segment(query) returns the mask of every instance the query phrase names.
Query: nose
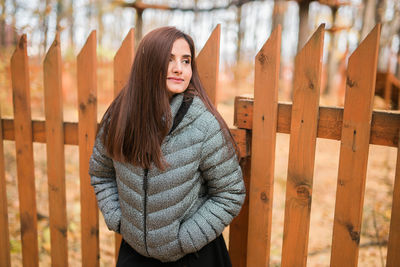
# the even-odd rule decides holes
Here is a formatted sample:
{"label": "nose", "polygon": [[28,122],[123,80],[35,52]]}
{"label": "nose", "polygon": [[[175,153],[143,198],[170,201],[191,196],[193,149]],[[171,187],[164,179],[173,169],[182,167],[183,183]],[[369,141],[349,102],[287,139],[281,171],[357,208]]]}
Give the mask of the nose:
{"label": "nose", "polygon": [[182,64],[178,61],[179,62],[174,62],[172,71],[175,73],[182,73]]}

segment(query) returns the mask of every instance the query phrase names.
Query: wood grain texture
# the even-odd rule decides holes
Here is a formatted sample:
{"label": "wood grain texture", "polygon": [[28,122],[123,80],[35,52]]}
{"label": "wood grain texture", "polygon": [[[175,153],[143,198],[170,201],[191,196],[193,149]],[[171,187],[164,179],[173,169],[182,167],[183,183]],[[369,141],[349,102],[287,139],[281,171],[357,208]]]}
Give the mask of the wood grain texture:
{"label": "wood grain texture", "polygon": [[310,222],[315,154],[318,122],[319,100],[319,95],[321,88],[321,78],[324,37],[324,24],[322,24],[313,35],[298,54],[295,59],[293,102],[291,120],[289,152],[288,172],[287,176],[285,210],[282,255],[282,266],[306,266],[307,261],[309,229]]}
{"label": "wood grain texture", "polygon": [[220,24],[218,24],[210,36],[203,48],[196,57],[197,65],[198,70],[202,84],[206,92],[212,103],[216,106],[217,100],[217,88],[219,68],[220,41]]}
{"label": "wood grain texture", "polygon": [[114,77],[114,97],[116,97],[124,86],[125,86],[128,81],[132,65],[134,58],[134,29],[131,28],[126,36],[117,52],[114,57],[113,63]]}
{"label": "wood grain texture", "polygon": [[[114,73],[114,98],[116,98],[119,93],[126,84],[127,84],[132,65],[134,58],[134,30],[130,29],[121,46],[117,52],[114,58],[114,67],[113,65]],[[122,236],[115,232],[115,260],[117,261],[120,245],[122,240]]]}
{"label": "wood grain texture", "polygon": [[92,187],[90,184],[90,177],[88,173],[89,167],[89,161],[92,151],[96,135],[97,127],[97,70],[96,47],[96,32],[92,31],[80,53],[77,58],[78,103],[79,111],[78,139],[79,141],[79,166],[80,180],[81,202],[81,216],[82,260],[82,266],[99,266],[99,216],[96,198]]}
{"label": "wood grain texture", "polygon": [[380,32],[380,25],[377,25],[349,58],[347,74],[347,83],[343,117],[338,176],[334,221],[332,246],[331,255],[331,266],[357,266],[364,197],[366,175],[369,147],[372,106],[375,87],[375,82]]}
{"label": "wood grain texture", "polygon": [[36,195],[35,186],[32,129],[31,116],[30,95],[29,72],[27,50],[27,39],[25,34],[20,39],[11,59],[11,71],[13,95],[15,143],[18,181],[18,190],[20,209],[21,235],[22,243],[22,256],[23,266],[38,266],[39,262],[38,251],[37,219],[36,204]]}
{"label": "wood grain texture", "polygon": [[392,204],[391,222],[390,223],[389,237],[387,251],[387,260],[386,267],[395,267],[400,265],[400,255],[399,251],[400,247],[400,139],[399,141],[399,145],[397,149],[397,159],[395,175],[394,184]]}
{"label": "wood grain texture", "polygon": [[251,171],[251,180],[249,194],[249,218],[248,233],[247,256],[247,267],[269,266],[271,234],[274,178],[276,135],[278,100],[279,73],[280,65],[281,28],[280,25],[272,32],[270,37],[255,57],[255,84],[254,93],[255,97],[253,117],[252,146],[251,156],[252,160]]}
{"label": "wood grain texture", "polygon": [[247,244],[248,234],[246,230],[248,229],[249,207],[249,199],[248,197],[249,191],[251,163],[251,157],[246,157],[241,159],[240,165],[242,169],[243,177],[246,189],[246,197],[244,203],[238,216],[234,218],[229,227],[229,253],[233,267],[246,267],[247,251],[248,253]]}
{"label": "wood grain texture", "polygon": [[[397,147],[399,134],[398,131],[400,123],[400,113],[391,111],[373,111],[372,115],[370,144],[387,146],[392,147]],[[327,139],[340,140],[343,118],[343,108],[335,107],[319,107],[319,116],[317,137]],[[232,128],[231,131],[237,129],[243,131],[247,131],[251,133],[252,125],[252,117],[253,99],[240,97],[236,97],[236,102],[235,114],[239,117],[235,124],[238,128]],[[278,110],[277,132],[290,134],[291,112],[292,108],[290,103],[278,103]],[[64,122],[64,144],[73,145],[78,145],[78,123],[74,122]],[[45,128],[45,122],[41,120],[32,120],[32,133],[34,142],[42,143],[46,143]],[[13,119],[1,119],[4,140],[15,141],[14,132],[14,123]],[[234,139],[239,143],[239,150],[242,145],[241,153],[241,157],[249,156],[251,152],[250,142],[251,136],[241,135]],[[250,121],[244,122],[243,117]],[[246,117],[242,116],[246,113]]]}
{"label": "wood grain texture", "polygon": [[[395,111],[378,111],[374,110],[372,114],[371,130],[369,144],[388,146],[391,147],[397,147],[399,134],[398,131],[400,123],[400,114]],[[336,140],[340,140],[342,131],[343,113],[343,108],[339,107],[327,107],[319,106],[319,116],[317,137],[322,138]],[[240,96],[235,98],[235,118],[234,125],[239,128],[251,130],[253,126],[252,116],[253,114],[253,98],[248,96]],[[289,134],[290,132],[291,116],[292,105],[289,103],[278,103],[278,113],[277,132]]]}
{"label": "wood grain texture", "polygon": [[[9,229],[8,218],[7,192],[5,174],[4,150],[3,141],[2,126],[0,123],[0,227],[1,231],[0,240],[0,267],[11,267],[10,252]],[[1,113],[0,116],[1,119]]]}
{"label": "wood grain texture", "polygon": [[240,158],[244,158],[250,155],[249,150],[250,152],[251,142],[251,131],[250,131],[243,129],[233,128],[229,129],[238,147],[239,151]]}
{"label": "wood grain texture", "polygon": [[63,114],[62,85],[62,64],[59,33],[53,43],[46,55],[43,66],[44,80],[44,94],[46,126],[47,156],[48,189],[49,197],[49,214],[51,242],[51,258],[52,266],[68,266],[68,253],[67,234],[68,226],[67,222],[66,201],[65,168],[64,143]]}

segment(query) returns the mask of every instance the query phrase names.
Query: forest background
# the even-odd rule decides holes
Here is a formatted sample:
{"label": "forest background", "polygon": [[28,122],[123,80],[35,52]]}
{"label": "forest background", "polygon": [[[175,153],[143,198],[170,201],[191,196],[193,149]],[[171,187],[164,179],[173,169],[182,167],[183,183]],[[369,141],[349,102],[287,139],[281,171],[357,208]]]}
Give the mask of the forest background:
{"label": "forest background", "polygon": [[[10,65],[11,55],[21,34],[27,34],[30,70],[32,115],[33,119],[44,119],[42,61],[57,32],[60,34],[63,59],[63,75],[64,121],[78,121],[77,101],[76,56],[92,30],[97,29],[98,53],[98,116],[99,120],[112,99],[113,93],[112,61],[116,51],[131,27],[135,28],[136,44],[145,33],[159,26],[173,25],[193,36],[198,52],[216,25],[221,23],[220,67],[217,98],[219,110],[229,125],[233,125],[233,111],[234,95],[253,94],[254,66],[254,57],[277,24],[282,24],[282,38],[279,101],[291,101],[294,57],[321,22],[326,24],[324,55],[323,82],[320,105],[342,106],[344,100],[346,63],[350,55],[376,23],[382,23],[382,29],[377,72],[391,73],[400,79],[400,0],[347,0],[294,1],[276,0],[259,1],[231,0],[151,0],[130,2],[107,0],[0,0],[0,96],[2,117],[13,117]],[[360,266],[384,266],[389,225],[396,153],[394,148],[371,145],[370,150],[360,254]],[[329,266],[329,262],[339,148],[339,142],[318,139],[316,155],[308,266]],[[80,223],[78,147],[66,145],[66,168],[69,260],[72,267],[80,262]],[[275,178],[275,195],[273,217],[273,232],[271,248],[271,266],[280,266],[284,203],[289,137],[278,133]],[[50,266],[50,238],[48,212],[46,149],[45,144],[34,144],[35,154],[35,174],[37,194],[40,259],[42,266]],[[21,266],[21,250],[16,166],[14,141],[4,141],[12,266]],[[113,236],[106,228],[101,218],[101,266],[109,266],[113,261]],[[391,108],[380,97],[376,96],[373,103],[376,109]]]}

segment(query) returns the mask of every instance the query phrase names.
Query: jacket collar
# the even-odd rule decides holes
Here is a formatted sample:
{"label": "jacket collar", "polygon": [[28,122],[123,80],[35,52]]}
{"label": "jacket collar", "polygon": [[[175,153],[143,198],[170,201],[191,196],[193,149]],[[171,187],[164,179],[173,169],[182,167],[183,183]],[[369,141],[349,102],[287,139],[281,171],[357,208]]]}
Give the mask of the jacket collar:
{"label": "jacket collar", "polygon": [[178,93],[180,94],[175,94],[172,99],[170,103],[171,115],[171,120],[170,124],[168,128],[168,131],[169,133],[173,125],[174,120],[183,101],[183,93]]}

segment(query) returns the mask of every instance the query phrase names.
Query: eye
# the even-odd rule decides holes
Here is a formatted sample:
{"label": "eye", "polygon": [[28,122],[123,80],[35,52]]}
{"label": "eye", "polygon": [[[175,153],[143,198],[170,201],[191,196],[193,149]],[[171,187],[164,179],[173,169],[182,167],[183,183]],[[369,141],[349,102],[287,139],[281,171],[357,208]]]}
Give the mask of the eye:
{"label": "eye", "polygon": [[183,63],[188,64],[190,64],[190,60],[189,59],[185,59],[184,61],[183,59]]}

